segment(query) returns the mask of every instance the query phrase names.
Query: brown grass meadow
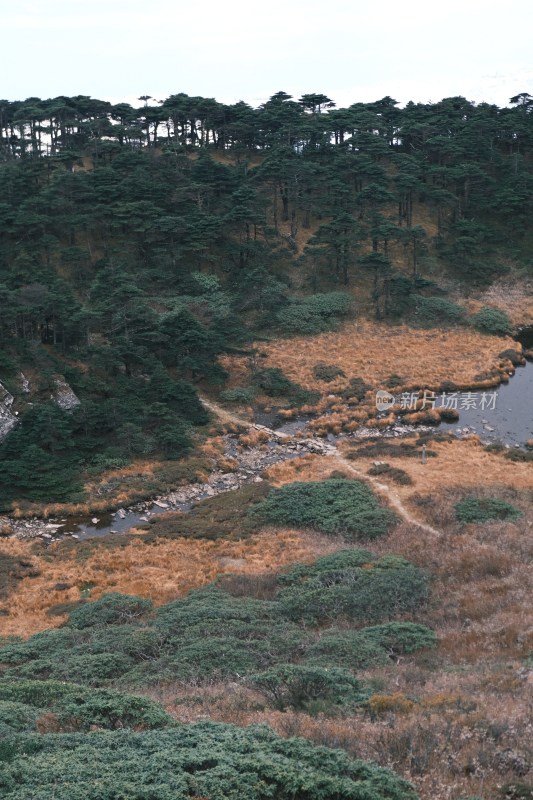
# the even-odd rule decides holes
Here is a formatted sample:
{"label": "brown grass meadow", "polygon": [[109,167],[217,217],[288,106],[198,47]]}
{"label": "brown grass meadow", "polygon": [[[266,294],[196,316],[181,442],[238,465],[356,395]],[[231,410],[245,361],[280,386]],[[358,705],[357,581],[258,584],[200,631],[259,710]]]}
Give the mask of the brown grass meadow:
{"label": "brown grass meadow", "polygon": [[[436,630],[439,647],[360,674],[375,693],[365,708],[355,713],[275,711],[244,682],[239,680],[203,685],[164,685],[146,690],[182,722],[212,719],[242,725],[267,723],[283,736],[305,736],[317,744],[343,748],[351,754],[392,768],[412,781],[424,800],[503,800],[502,787],[518,782],[533,785],[533,672],[530,659],[533,648],[533,475],[531,462],[512,462],[501,453],[489,452],[475,436],[456,441],[439,435],[426,440],[431,455],[423,465],[415,437],[380,440],[381,450],[369,440],[348,439],[339,444],[339,455],[346,463],[327,456],[309,455],[273,465],[263,474],[274,487],[295,481],[327,480],[334,472],[353,478],[349,464],[363,477],[381,460],[408,477],[410,483],[396,483],[386,471],[376,477],[427,529],[401,520],[387,537],[359,544],[381,555],[393,553],[406,557],[432,575],[431,601],[416,619]],[[1,634],[25,636],[64,623],[69,605],[113,591],[142,595],[161,605],[223,575],[247,576],[242,582],[249,594],[259,596],[269,575],[294,562],[309,561],[347,545],[340,538],[323,536],[313,531],[266,528],[238,539],[230,538],[116,536],[111,543],[94,541],[84,548],[56,544],[49,547],[12,539],[0,539],[0,554],[19,558],[26,566],[1,603],[10,613],[0,617]],[[467,330],[417,331],[404,326],[386,328],[367,321],[346,324],[340,331],[310,338],[261,343],[262,366],[280,366],[290,379],[323,394],[322,409],[338,414],[341,428],[346,424],[346,408],[337,396],[355,376],[377,389],[399,372],[405,386],[436,388],[448,380],[467,388],[507,368],[497,354],[517,344],[512,339],[484,336]],[[523,512],[513,521],[460,525],[453,508],[466,495],[504,499]],[[241,385],[250,381],[249,360],[232,357],[223,360],[231,372],[231,385]],[[346,377],[328,384],[317,382],[311,370],[318,361],[340,366]],[[216,436],[202,446],[199,463],[222,465],[222,440]],[[261,445],[262,436],[255,431],[241,435],[240,446]],[[357,407],[350,410],[356,423]]]}
{"label": "brown grass meadow", "polygon": [[0,635],[16,635],[26,637],[44,629],[61,625],[67,618],[66,613],[49,615],[50,610],[61,604],[77,602],[89,592],[92,601],[107,592],[118,592],[150,598],[157,606],[166,603],[214,580],[224,573],[253,574],[276,571],[286,565],[298,562],[308,562],[340,547],[339,543],[320,535],[285,529],[262,532],[240,541],[177,538],[172,540],[158,539],[148,545],[141,538],[116,536],[116,546],[94,543],[87,556],[80,559],[76,548],[66,548],[56,544],[45,550],[31,543],[15,539],[0,540],[0,554],[21,557],[32,564],[32,577],[22,577],[3,605],[9,609],[9,616],[0,616]]}
{"label": "brown grass meadow", "polygon": [[[400,375],[404,386],[436,388],[450,380],[459,387],[471,387],[480,381],[477,376],[486,375],[492,369],[497,370],[502,361],[498,354],[510,348],[520,348],[512,338],[484,335],[468,329],[441,329],[421,330],[402,325],[387,325],[367,320],[344,323],[339,331],[330,332],[311,337],[298,337],[258,343],[257,348],[261,353],[261,367],[281,367],[287,376],[307,389],[317,389],[326,394],[334,394],[344,389],[351,378],[359,377],[374,388],[385,388],[391,375]],[[223,365],[231,372],[233,385],[247,382],[250,367],[248,358],[227,356],[222,359]],[[313,368],[319,361],[341,368],[347,376],[326,384],[314,379]]]}
{"label": "brown grass meadow", "polygon": [[[360,674],[375,693],[364,711],[312,715],[297,711],[275,712],[264,699],[240,680],[198,686],[164,685],[146,690],[182,722],[212,719],[240,725],[267,723],[283,736],[305,736],[317,744],[346,749],[351,754],[392,768],[413,782],[423,800],[500,799],[502,786],[518,781],[530,783],[533,760],[533,674],[526,660],[533,649],[532,571],[533,535],[531,464],[506,461],[500,454],[489,453],[474,439],[458,442],[434,441],[427,446],[438,454],[423,465],[417,457],[387,455],[387,461],[407,471],[414,482],[409,486],[393,486],[416,516],[439,528],[438,536],[402,521],[388,536],[362,545],[379,554],[401,554],[433,575],[431,602],[416,618],[436,630],[439,644],[436,651],[424,652]],[[240,541],[174,538],[153,540],[150,544],[132,536],[112,548],[96,542],[80,557],[81,550],[55,545],[47,549],[12,539],[0,541],[0,552],[21,556],[32,564],[31,575],[21,578],[7,599],[10,615],[1,618],[3,634],[26,635],[62,623],[66,616],[54,616],[55,605],[79,601],[89,586],[91,600],[110,590],[139,594],[161,605],[224,574],[246,575],[246,590],[259,596],[266,577],[289,563],[311,560],[345,545],[342,540],[307,531],[265,529]],[[508,500],[525,512],[517,520],[479,525],[458,525],[453,505],[469,492]],[[325,480],[337,469],[333,458],[310,455],[268,468],[268,479],[274,486],[298,480]],[[356,454],[350,462],[364,473],[376,457],[358,455],[355,444],[347,442],[343,449]]]}

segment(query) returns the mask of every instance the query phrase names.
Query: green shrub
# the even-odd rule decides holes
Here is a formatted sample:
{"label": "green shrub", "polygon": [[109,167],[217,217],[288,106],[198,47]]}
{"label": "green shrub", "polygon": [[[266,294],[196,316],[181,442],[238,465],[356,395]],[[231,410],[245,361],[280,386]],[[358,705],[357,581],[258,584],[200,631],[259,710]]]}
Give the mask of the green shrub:
{"label": "green shrub", "polygon": [[340,394],[342,398],[349,401],[357,400],[359,402],[365,398],[367,392],[373,388],[360,377],[350,379],[348,387]]}
{"label": "green shrub", "polygon": [[305,663],[326,666],[333,664],[352,670],[366,669],[372,666],[379,666],[386,665],[389,661],[388,654],[379,642],[374,641],[364,636],[364,630],[360,631],[332,629],[326,629],[321,636],[307,648],[305,656]]}
{"label": "green shrub", "polygon": [[342,369],[335,365],[330,365],[319,361],[313,368],[313,376],[318,380],[326,382],[330,382],[334,380],[338,377],[345,377],[345,374]]}
{"label": "green shrub", "polygon": [[169,730],[137,733],[129,731],[21,736],[8,743],[0,753],[0,794],[4,800],[22,800],[37,797],[41,800],[149,800],[188,800],[192,798],[264,800],[271,798],[278,800],[356,800],[417,800],[417,795],[407,782],[390,771],[374,764],[352,759],[341,750],[318,747],[303,739],[282,739],[266,726],[254,726],[243,729],[228,725],[207,722]]}
{"label": "green shrub", "polygon": [[161,706],[148,698],[140,697],[111,690],[91,689],[69,683],[54,681],[35,681],[13,680],[0,683],[0,731],[2,723],[9,726],[14,730],[35,730],[36,720],[46,712],[53,713],[59,725],[65,728],[80,730],[89,730],[92,725],[107,729],[128,728],[156,729],[171,726],[174,722]]}
{"label": "green shrub", "polygon": [[24,703],[13,700],[0,700],[0,738],[18,731],[26,731],[35,730],[35,722],[39,715],[39,711]]}
{"label": "green shrub", "polygon": [[501,786],[500,793],[502,800],[533,800],[533,784],[527,784],[520,782],[515,782]]}
{"label": "green shrub", "polygon": [[159,608],[154,624],[158,630],[176,636],[182,636],[195,625],[210,623],[217,623],[221,632],[228,622],[236,621],[253,625],[257,625],[266,620],[272,619],[274,612],[271,604],[249,598],[235,598],[213,585],[190,592],[185,598],[174,601]]}
{"label": "green shrub", "polygon": [[309,296],[303,301],[306,306],[324,318],[328,318],[346,316],[351,311],[353,304],[353,297],[348,293],[336,291],[327,293],[317,293]]}
{"label": "green shrub", "polygon": [[269,485],[266,480],[259,483],[245,484],[235,491],[222,493],[199,502],[185,515],[181,513],[166,513],[160,517],[152,517],[149,530],[143,536],[144,542],[152,542],[161,537],[168,538],[177,538],[186,537],[206,539],[243,539],[257,531],[259,521],[246,514],[247,509],[262,500],[269,491]]}
{"label": "green shrub", "polygon": [[411,321],[424,327],[432,327],[445,324],[457,324],[463,321],[466,313],[462,307],[446,299],[437,297],[425,297],[421,295],[413,295],[412,299],[414,304],[414,314],[410,317]]}
{"label": "green shrub", "polygon": [[140,597],[124,595],[117,593],[109,593],[92,603],[83,605],[75,609],[70,615],[68,625],[75,628],[81,629],[101,624],[125,624],[147,615],[152,609],[153,605],[151,601]]}
{"label": "green shrub", "polygon": [[435,632],[426,626],[409,622],[391,622],[380,625],[363,629],[360,633],[368,640],[373,642],[386,649],[387,653],[392,656],[411,654],[421,649],[434,648],[437,642]]}
{"label": "green shrub", "polygon": [[502,310],[484,305],[477,314],[472,317],[472,323],[475,328],[485,333],[503,336],[508,335],[512,332],[512,323],[508,315]]}
{"label": "green shrub", "polygon": [[256,372],[254,376],[254,382],[263,392],[269,396],[281,396],[291,394],[297,386],[285,376],[281,369],[277,368],[265,368]]}
{"label": "green shrub", "polygon": [[464,524],[469,523],[480,523],[498,520],[510,520],[521,516],[522,512],[511,504],[496,498],[478,498],[470,496],[458,502],[455,506],[455,511],[457,519]]}
{"label": "green shrub", "polygon": [[433,631],[425,626],[406,622],[391,622],[354,631],[343,629],[331,629],[324,631],[316,641],[309,646],[306,652],[306,661],[327,665],[334,664],[354,670],[387,664],[393,658],[399,655],[411,654],[421,649],[435,647],[436,637]]}
{"label": "green shrub", "polygon": [[401,485],[411,485],[413,482],[411,478],[407,472],[400,468],[393,467],[387,463],[383,462],[383,463],[373,465],[367,472],[368,475],[377,476],[377,475],[386,474],[389,479]]}
{"label": "green shrub", "polygon": [[14,670],[8,670],[5,674],[9,677],[16,676],[46,680],[72,680],[74,675],[80,683],[96,686],[124,675],[133,665],[133,660],[120,653],[113,652],[73,654],[67,651],[58,653],[59,658],[46,658],[31,660]]}
{"label": "green shrub", "polygon": [[281,329],[286,333],[298,335],[311,335],[336,328],[339,319],[348,315],[352,307],[352,297],[346,293],[340,292],[316,294],[299,301],[294,300],[290,305],[278,311],[276,319]]}
{"label": "green shrub", "polygon": [[235,388],[223,390],[220,394],[220,399],[224,402],[232,404],[249,405],[254,402],[255,394],[254,389],[245,387],[235,387]]}
{"label": "green shrub", "polygon": [[302,527],[310,527],[325,533],[342,535],[348,539],[364,538],[371,539],[385,534],[395,521],[395,516],[387,509],[380,506],[371,490],[360,481],[335,479],[321,482],[292,483],[271,491],[265,500],[250,512],[269,523]]}
{"label": "green shrub", "polygon": [[289,707],[302,710],[315,710],[319,704],[321,708],[335,706],[353,706],[367,701],[369,693],[363,690],[359,681],[347,670],[336,668],[325,669],[318,666],[302,666],[290,664],[282,664],[271,669],[251,676],[250,681],[269,701],[277,710],[284,710]]}
{"label": "green shrub", "polygon": [[312,566],[299,565],[284,577],[285,588],[280,591],[276,600],[283,615],[292,620],[301,620],[311,624],[337,619],[341,617],[354,621],[376,622],[390,620],[398,614],[412,613],[421,607],[427,600],[429,592],[429,582],[426,574],[403,559],[391,556],[383,557],[377,560],[363,551],[343,551],[316,561]]}
{"label": "green shrub", "polygon": [[175,723],[161,706],[150,699],[108,690],[85,690],[72,688],[52,709],[57,716],[60,723],[66,726],[75,726],[79,730],[89,730],[93,725],[106,729],[128,728],[137,729],[159,729],[171,726]]}
{"label": "green shrub", "polygon": [[306,390],[298,384],[289,380],[279,368],[266,368],[256,372],[253,379],[256,386],[267,395],[273,397],[278,397],[282,396],[290,399],[292,405],[303,405],[313,403],[317,401],[319,396],[317,393]]}
{"label": "green shrub", "polygon": [[527,452],[522,450],[516,449],[505,450],[504,457],[505,458],[514,462],[533,462],[533,452]]}
{"label": "green shrub", "polygon": [[73,688],[83,691],[80,687],[62,682],[57,681],[9,680],[3,680],[0,684],[0,700],[18,702],[22,703],[29,707],[34,707],[39,709],[51,707],[65,696]]}
{"label": "green shrub", "polygon": [[[65,691],[59,681],[72,681],[89,686],[106,686],[120,679],[122,685],[148,685],[165,681],[202,681],[228,677],[237,678],[269,669],[277,665],[305,661],[307,666],[354,668],[385,661],[384,653],[409,651],[433,634],[423,634],[423,628],[388,628],[346,633],[346,643],[328,641],[309,627],[341,618],[351,624],[387,622],[397,615],[415,612],[428,596],[428,577],[404,559],[388,556],[377,559],[364,550],[344,550],[318,560],[313,565],[297,565],[272,583],[268,599],[232,595],[217,585],[210,585],[144,615],[148,608],[140,598],[113,595],[82,606],[88,613],[79,618],[80,609],[75,609],[67,626],[38,633],[27,640],[5,641],[0,650],[4,681],[0,685],[0,699],[51,709],[61,703]],[[109,597],[117,604],[121,614],[109,615]],[[4,687],[14,685],[14,679],[18,679],[16,694]],[[129,616],[127,622],[122,616],[126,608]],[[107,707],[107,695],[101,701]],[[115,624],[102,622],[111,618]]]}

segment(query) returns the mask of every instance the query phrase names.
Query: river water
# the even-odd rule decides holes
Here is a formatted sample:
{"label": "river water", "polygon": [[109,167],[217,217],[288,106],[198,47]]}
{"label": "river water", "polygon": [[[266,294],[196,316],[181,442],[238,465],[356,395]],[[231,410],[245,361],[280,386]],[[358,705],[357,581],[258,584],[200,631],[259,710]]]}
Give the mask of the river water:
{"label": "river water", "polygon": [[515,374],[507,384],[502,384],[494,390],[484,392],[460,393],[458,406],[459,420],[453,423],[440,423],[439,428],[463,434],[467,432],[478,434],[483,442],[497,442],[514,447],[523,447],[528,440],[533,440],[533,362],[528,362],[525,366],[516,368]]}
{"label": "river water", "polygon": [[[435,407],[446,405],[459,411],[459,420],[451,423],[440,422],[439,430],[448,430],[459,436],[477,433],[483,442],[499,442],[510,447],[524,447],[526,442],[533,439],[533,361],[516,368],[515,374],[508,383],[484,392],[461,392],[456,395],[436,396]],[[86,517],[70,518],[54,533],[54,538],[73,534],[80,540],[113,533],[124,533],[132,528],[145,526],[152,515],[164,513],[165,509],[155,504],[146,503],[132,509],[125,509],[121,512],[98,514],[91,518]],[[276,429],[292,435],[305,427],[309,417],[303,417],[289,422],[280,423]],[[533,348],[533,327],[524,330],[517,338],[525,349]],[[256,422],[270,427],[275,426],[276,412],[268,414],[257,412]],[[180,503],[170,510],[186,511],[191,507],[191,503]],[[195,501],[202,499],[202,492],[195,497]]]}
{"label": "river water", "polygon": [[[498,442],[511,447],[523,447],[528,441],[533,440],[533,362],[529,361],[525,365],[517,367],[514,375],[507,384],[502,384],[494,390],[484,392],[473,392],[474,398],[465,399],[463,392],[459,404],[459,420],[454,423],[441,423],[439,428],[453,430],[457,433],[464,433],[466,428],[480,436],[483,442]],[[533,349],[533,325],[522,329],[515,338],[522,346],[525,351]]]}

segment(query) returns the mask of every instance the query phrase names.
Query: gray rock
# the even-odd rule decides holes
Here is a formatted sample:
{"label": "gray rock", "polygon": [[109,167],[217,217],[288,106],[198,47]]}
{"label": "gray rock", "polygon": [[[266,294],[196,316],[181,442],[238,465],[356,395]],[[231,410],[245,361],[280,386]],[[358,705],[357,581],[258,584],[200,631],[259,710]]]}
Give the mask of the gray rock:
{"label": "gray rock", "polygon": [[56,386],[55,394],[51,397],[57,404],[61,408],[66,411],[72,410],[81,404],[81,402],[70,386],[62,379],[55,379],[55,388]]}
{"label": "gray rock", "polygon": [[13,397],[5,387],[0,382],[0,442],[4,439],[17,423],[17,416],[11,411],[11,407],[14,401]]}
{"label": "gray rock", "polygon": [[20,372],[19,376],[21,384],[21,389],[24,394],[29,394],[30,392],[30,385],[28,380],[22,372]]}

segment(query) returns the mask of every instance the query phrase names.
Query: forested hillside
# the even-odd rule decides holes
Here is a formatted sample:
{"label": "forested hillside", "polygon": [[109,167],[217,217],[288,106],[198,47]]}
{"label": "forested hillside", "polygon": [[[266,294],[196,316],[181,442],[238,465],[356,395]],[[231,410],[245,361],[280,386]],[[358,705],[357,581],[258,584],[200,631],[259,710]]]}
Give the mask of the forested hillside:
{"label": "forested hillside", "polygon": [[[508,109],[454,97],[429,105],[410,103],[403,109],[391,98],[338,110],[325,95],[305,95],[297,100],[280,91],[258,108],[177,94],[160,103],[143,96],[139,108],[81,97],[0,101],[1,154],[0,175],[0,333],[2,340],[0,379],[15,401],[3,434],[13,429],[2,447],[2,497],[8,508],[12,499],[58,500],[83,498],[81,476],[140,457],[180,458],[191,448],[191,427],[208,421],[192,386],[200,381],[222,386],[226,375],[216,360],[220,353],[245,347],[252,337],[326,331],[358,308],[381,319],[399,319],[403,315],[456,320],[458,308],[446,299],[443,285],[482,286],[511,269],[530,272],[531,213],[533,206],[533,101],[527,93],[516,96]],[[59,402],[65,382],[76,393]]]}
{"label": "forested hillside", "polygon": [[[486,441],[461,422],[456,406],[426,406],[426,393],[472,398],[496,389],[533,358],[533,339],[513,340],[519,326],[533,321],[533,97],[522,92],[503,108],[458,97],[402,107],[390,97],[341,109],[321,93],[294,98],[280,91],[258,108],[179,94],[160,102],[143,95],[137,108],[82,96],[0,102],[0,513],[0,572],[0,795],[13,800],[416,800],[521,800],[533,797],[530,699],[533,637],[530,617],[532,538],[530,411],[522,405],[523,427],[511,442]],[[378,408],[377,389],[386,389],[395,406]],[[481,421],[483,433],[494,432],[490,417]],[[504,418],[512,411],[509,399],[498,410]]]}

